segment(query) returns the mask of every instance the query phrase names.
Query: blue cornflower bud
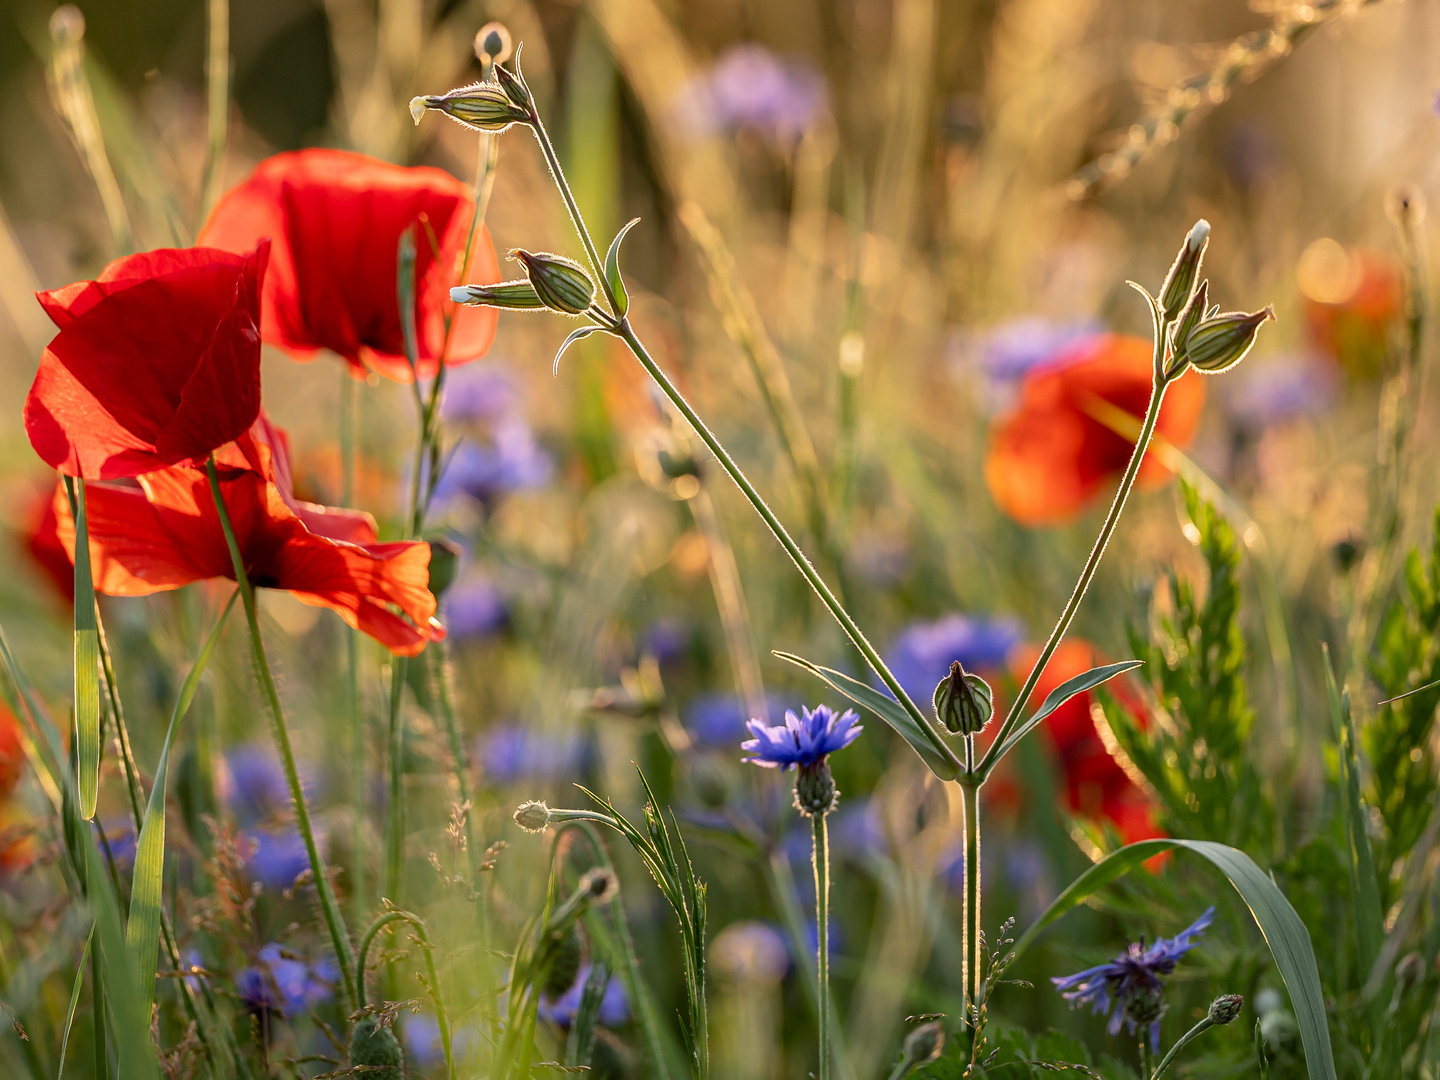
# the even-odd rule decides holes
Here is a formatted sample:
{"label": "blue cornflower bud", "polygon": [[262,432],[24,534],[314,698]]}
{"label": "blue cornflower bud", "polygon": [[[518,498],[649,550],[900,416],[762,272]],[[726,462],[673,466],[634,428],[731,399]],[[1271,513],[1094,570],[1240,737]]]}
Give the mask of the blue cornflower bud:
{"label": "blue cornflower bud", "polygon": [[355,1023],[351,1033],[348,1050],[351,1066],[357,1067],[366,1072],[375,1072],[395,1077],[404,1075],[404,1056],[400,1043],[390,1027],[382,1024],[378,1016],[372,1014],[364,1016]]}
{"label": "blue cornflower bud", "polygon": [[937,1059],[944,1049],[945,1032],[942,1024],[938,1021],[930,1021],[915,1028],[905,1040],[903,1050],[905,1066],[912,1069],[919,1065]]}
{"label": "blue cornflower bud", "polygon": [[497,66],[509,59],[513,51],[511,35],[505,25],[497,21],[492,21],[481,27],[474,38],[474,49],[477,59],[484,58],[482,62],[487,62]]}
{"label": "blue cornflower bud", "polygon": [[1244,1002],[1243,996],[1236,994],[1225,994],[1216,998],[1209,1007],[1207,1017],[1211,1024],[1218,1026],[1225,1026],[1234,1021],[1241,1013]]}
{"label": "blue cornflower bud", "polygon": [[542,801],[526,801],[514,813],[513,818],[516,824],[525,831],[533,833],[543,832],[549,825],[551,817],[550,808]]}
{"label": "blue cornflower bud", "polygon": [[595,287],[585,270],[576,262],[565,257],[543,252],[532,253],[518,248],[509,252],[509,257],[519,262],[525,267],[529,280],[540,300],[546,307],[564,314],[577,315],[585,313],[594,303]]}

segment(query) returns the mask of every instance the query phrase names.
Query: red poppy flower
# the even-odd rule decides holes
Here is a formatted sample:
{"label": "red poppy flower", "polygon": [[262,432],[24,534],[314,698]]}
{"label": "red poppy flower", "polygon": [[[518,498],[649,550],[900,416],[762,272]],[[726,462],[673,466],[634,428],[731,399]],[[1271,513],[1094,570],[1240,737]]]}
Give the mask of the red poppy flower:
{"label": "red poppy flower", "polygon": [[0,797],[8,796],[17,785],[25,764],[25,756],[21,741],[20,725],[15,715],[5,705],[0,705]]}
{"label": "red poppy flower", "polygon": [[[1137,419],[1144,415],[1149,401],[1153,361],[1151,343],[1137,337],[1104,335],[1085,340],[1025,377],[1018,408],[992,427],[985,465],[986,480],[993,498],[1005,513],[1026,526],[1062,523],[1083,508],[1127,464],[1135,442],[1120,435],[1095,414],[1109,406]],[[1172,444],[1184,446],[1194,437],[1205,395],[1201,376],[1190,370],[1167,389],[1156,431]],[[1151,450],[1141,464],[1140,483],[1160,482],[1170,471]]]}
{"label": "red poppy flower", "polygon": [[33,561],[51,582],[67,603],[74,603],[74,571],[72,559],[65,546],[61,543],[58,532],[58,521],[54,504],[54,488],[48,487],[43,491],[37,493],[26,513],[26,525],[23,540],[27,551]]}
{"label": "red poppy flower", "polygon": [[[1065,783],[1065,803],[1072,812],[1114,823],[1126,843],[1163,835],[1155,822],[1149,799],[1108,751],[1091,715],[1092,699],[1088,691],[1070,699],[1043,722],[1057,755]],[[1048,694],[1060,684],[1102,663],[1091,645],[1077,638],[1063,641],[1052,656],[1030,699],[1030,709],[1036,709]],[[1106,684],[1110,691],[1144,728],[1149,722],[1142,706],[1119,679]],[[1011,659],[1012,672],[1019,681],[1028,676],[1040,652],[1035,646],[1020,646]]]}
{"label": "red poppy flower", "polygon": [[1310,245],[1302,255],[1297,271],[1297,280],[1304,299],[1309,334],[1316,347],[1341,363],[1352,375],[1374,378],[1386,369],[1392,330],[1403,308],[1403,276],[1396,260],[1391,255],[1365,248],[1346,249],[1326,238]]}
{"label": "red poppy flower", "polygon": [[[220,485],[250,580],[256,586],[289,590],[304,603],[328,608],[399,655],[414,655],[444,631],[433,619],[437,604],[428,589],[429,545],[421,541],[379,543],[373,522],[367,514],[301,502],[293,498],[286,436],[262,415],[248,433],[216,454]],[[177,466],[145,474],[134,481],[87,485],[87,504],[95,587],[110,596],[140,596],[211,578],[234,578],[233,567],[204,470]],[[60,540],[73,559],[74,527],[62,488],[54,500]]]}
{"label": "red poppy flower", "polygon": [[124,257],[109,264],[98,278],[36,295],[60,331],[44,352],[23,412],[27,433],[40,458],[63,473],[93,479],[118,479],[169,466],[203,461],[215,448],[240,436],[255,420],[260,408],[260,297],[270,245],[262,241],[239,255],[209,248],[165,249]]}
{"label": "red poppy flower", "polygon": [[[494,336],[498,314],[493,308],[451,305],[448,288],[458,283],[474,209],[467,186],[438,168],[398,166],[347,151],[309,149],[276,155],[262,163],[249,178],[222,198],[201,233],[201,242],[232,250],[244,250],[265,236],[274,243],[271,271],[264,285],[264,339],[305,360],[324,347],[345,358],[359,375],[367,366],[396,381],[411,381],[396,290],[396,262],[401,233],[416,225],[416,326],[420,375],[434,376],[442,353],[449,364],[484,356]],[[482,224],[475,234],[465,280],[495,284],[501,277],[489,230]],[[448,342],[444,339],[446,314],[453,319]]]}

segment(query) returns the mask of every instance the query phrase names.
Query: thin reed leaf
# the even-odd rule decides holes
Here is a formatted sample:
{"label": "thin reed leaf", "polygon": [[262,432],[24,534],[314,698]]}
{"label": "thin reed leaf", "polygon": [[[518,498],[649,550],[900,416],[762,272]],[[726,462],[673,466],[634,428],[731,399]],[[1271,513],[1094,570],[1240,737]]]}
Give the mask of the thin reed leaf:
{"label": "thin reed leaf", "polygon": [[92,924],[85,941],[80,960],[78,964],[66,1013],[61,1043],[58,1055],[57,1080],[63,1080],[67,1050],[80,996],[83,987],[84,975],[89,960],[94,933],[94,924]]}
{"label": "thin reed leaf", "polygon": [[65,483],[75,525],[74,591],[74,724],[78,754],[77,777],[80,814],[88,820],[94,818],[98,796],[100,753],[99,641],[95,596],[91,571],[85,496],[85,482],[66,476]]}

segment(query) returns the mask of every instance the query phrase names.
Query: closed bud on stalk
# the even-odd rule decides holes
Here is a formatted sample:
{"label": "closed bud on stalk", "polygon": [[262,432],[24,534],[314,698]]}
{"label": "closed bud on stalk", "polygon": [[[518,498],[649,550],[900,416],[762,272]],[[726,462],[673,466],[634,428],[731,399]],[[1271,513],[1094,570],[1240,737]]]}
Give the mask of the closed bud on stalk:
{"label": "closed bud on stalk", "polygon": [[348,1049],[351,1067],[359,1067],[360,1071],[380,1073],[399,1078],[404,1073],[404,1057],[400,1043],[391,1029],[381,1024],[378,1017],[372,1014],[364,1016],[355,1023],[352,1029]]}
{"label": "closed bud on stalk", "polygon": [[454,581],[459,567],[460,549],[453,541],[443,537],[437,537],[429,540],[430,553],[428,585],[430,591],[438,600]]}
{"label": "closed bud on stalk", "polygon": [[543,832],[549,825],[551,817],[550,808],[542,801],[526,801],[514,812],[514,821],[519,827],[528,832],[535,833]]}
{"label": "closed bud on stalk", "polygon": [[1157,1021],[1164,1015],[1167,1007],[1164,1000],[1164,992],[1162,987],[1157,985],[1145,987],[1131,994],[1125,1001],[1123,1007],[1125,1018],[1138,1025],[1148,1025]]}
{"label": "closed bud on stalk", "polygon": [[1243,996],[1236,994],[1227,994],[1217,997],[1209,1006],[1207,1017],[1212,1025],[1221,1026],[1230,1024],[1240,1015],[1244,1002]]}
{"label": "closed bud on stalk", "polygon": [[838,801],[838,791],[826,759],[813,764],[800,766],[795,789],[795,806],[803,815],[811,817],[828,814],[834,809]]}
{"label": "closed bud on stalk", "polygon": [[1181,313],[1171,333],[1172,363],[1167,375],[1170,379],[1179,375],[1189,361],[1184,350],[1184,343],[1190,334],[1206,316],[1208,300],[1208,281],[1202,281]]}
{"label": "closed bud on stalk", "polygon": [[1196,368],[1207,374],[1216,374],[1227,370],[1239,363],[1254,345],[1261,324],[1274,318],[1273,308],[1268,306],[1254,313],[1232,312],[1211,316],[1199,322],[1180,345],[1186,359]]}
{"label": "closed bud on stalk", "polygon": [[619,888],[618,878],[614,871],[603,867],[598,867],[590,870],[581,878],[580,885],[588,894],[592,902],[604,904],[613,899]]}
{"label": "closed bud on stalk", "polygon": [[520,49],[517,48],[515,56],[515,72],[510,71],[497,63],[494,67],[494,77],[513,106],[524,113],[528,117],[531,104],[531,96],[522,74],[519,70]]}
{"label": "closed bud on stalk", "polygon": [[474,51],[477,57],[496,65],[503,64],[512,54],[511,35],[503,23],[493,21],[486,24],[478,31],[474,40]]}
{"label": "closed bud on stalk", "polygon": [[513,310],[537,310],[545,307],[534,287],[528,280],[501,282],[494,285],[467,285],[451,287],[450,298],[453,303],[475,306],[490,306]]}
{"label": "closed bud on stalk", "polygon": [[503,132],[516,123],[525,123],[530,119],[528,111],[515,105],[501,87],[491,82],[483,81],[455,89],[443,95],[417,96],[410,101],[410,112],[417,126],[426,109],[439,111],[469,127],[488,132]]}
{"label": "closed bud on stalk", "polygon": [[903,1047],[904,1058],[907,1067],[912,1068],[938,1058],[944,1047],[945,1033],[943,1026],[939,1021],[930,1021],[915,1028],[906,1038]]}
{"label": "closed bud on stalk", "polygon": [[577,263],[565,257],[543,252],[533,253],[514,248],[508,255],[525,266],[529,280],[542,303],[548,308],[565,314],[580,315],[590,308],[594,300],[595,286],[584,269]]}
{"label": "closed bud on stalk", "polygon": [[993,691],[986,681],[976,674],[966,672],[959,660],[951,664],[950,673],[936,686],[933,702],[937,716],[946,729],[953,734],[973,735],[983,730],[993,716]]}
{"label": "closed bud on stalk", "polygon": [[560,997],[574,982],[583,961],[583,945],[578,929],[572,924],[561,939],[553,962],[542,986],[543,993],[552,1000]]}
{"label": "closed bud on stalk", "polygon": [[1173,321],[1181,312],[1190,298],[1208,242],[1210,226],[1206,220],[1200,218],[1192,227],[1163,284],[1160,297],[1160,306],[1166,320]]}

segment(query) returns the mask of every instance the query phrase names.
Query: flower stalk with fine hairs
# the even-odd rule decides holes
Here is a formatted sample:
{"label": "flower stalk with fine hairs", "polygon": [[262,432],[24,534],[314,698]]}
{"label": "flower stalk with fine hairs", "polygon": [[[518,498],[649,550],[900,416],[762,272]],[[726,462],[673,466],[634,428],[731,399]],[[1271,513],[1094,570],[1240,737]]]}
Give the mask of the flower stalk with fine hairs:
{"label": "flower stalk with fine hairs", "polygon": [[772,726],[757,718],[746,722],[752,738],[742,743],[742,749],[753,755],[742,760],[767,769],[798,770],[795,789],[795,807],[811,820],[816,902],[819,1044],[819,1079],[828,1080],[831,1074],[830,1001],[828,990],[829,948],[829,852],[827,816],[837,805],[838,793],[828,763],[828,755],[851,744],[861,733],[857,715],[852,709],[839,714],[823,704],[813,710],[802,708],[800,716],[787,709],[784,724]]}

